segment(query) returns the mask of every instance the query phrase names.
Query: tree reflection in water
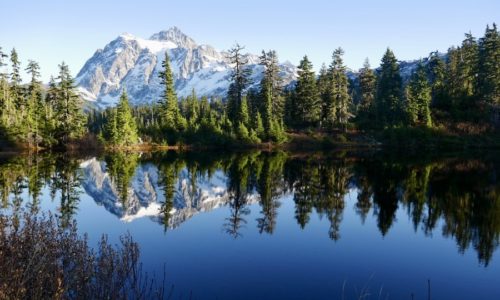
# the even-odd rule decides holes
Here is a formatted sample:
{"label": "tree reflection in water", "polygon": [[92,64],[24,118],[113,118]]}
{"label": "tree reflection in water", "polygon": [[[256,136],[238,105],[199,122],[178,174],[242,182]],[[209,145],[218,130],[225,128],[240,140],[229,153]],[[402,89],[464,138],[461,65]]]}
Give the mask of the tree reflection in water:
{"label": "tree reflection in water", "polygon": [[[479,261],[487,266],[500,241],[500,184],[498,174],[500,167],[498,158],[416,159],[380,155],[366,156],[329,154],[325,155],[300,155],[281,152],[261,152],[222,154],[192,153],[105,154],[106,169],[117,191],[122,205],[127,208],[132,178],[142,164],[153,164],[158,170],[157,184],[163,192],[158,220],[167,229],[172,223],[173,212],[181,208],[183,197],[198,199],[204,188],[198,185],[201,179],[211,180],[216,172],[224,173],[227,193],[227,198],[223,204],[228,207],[229,214],[222,225],[225,232],[235,238],[242,236],[244,228],[248,225],[250,209],[255,203],[260,207],[255,229],[262,234],[273,234],[278,226],[277,219],[284,196],[291,195],[294,203],[294,218],[300,228],[306,228],[313,213],[329,221],[328,235],[334,242],[341,238],[341,228],[347,197],[353,191],[357,192],[353,206],[362,223],[373,213],[379,231],[383,237],[394,227],[398,210],[406,212],[412,222],[414,230],[430,236],[439,230],[442,235],[454,239],[460,253],[471,247],[477,252]],[[42,189],[47,186],[52,199],[58,200],[58,217],[62,225],[71,223],[77,210],[82,190],[80,186],[82,175],[80,163],[84,160],[66,155],[43,154],[9,158],[0,161],[0,196],[2,213],[10,214],[16,219],[26,207],[33,214],[39,213]],[[181,194],[179,181],[181,171],[188,175]],[[200,203],[189,203],[195,207]]]}

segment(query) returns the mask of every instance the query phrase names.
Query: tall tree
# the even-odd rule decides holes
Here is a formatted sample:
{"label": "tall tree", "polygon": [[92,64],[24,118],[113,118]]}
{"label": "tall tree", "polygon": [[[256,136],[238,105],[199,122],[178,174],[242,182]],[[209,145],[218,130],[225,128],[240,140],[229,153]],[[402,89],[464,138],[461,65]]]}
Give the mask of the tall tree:
{"label": "tall tree", "polygon": [[[7,64],[3,61],[9,56],[3,52],[0,46],[0,125],[6,126],[6,127],[10,125],[10,121],[13,115],[10,112],[13,106],[10,96],[10,89],[8,79],[8,74],[4,72],[4,68]],[[6,133],[4,132],[0,134],[0,137]]]}
{"label": "tall tree", "polygon": [[327,117],[326,114],[331,101],[329,92],[330,88],[330,77],[328,73],[328,70],[324,62],[321,67],[318,75],[317,84],[317,88],[321,103],[321,111],[322,113],[320,122],[322,127],[324,125]]}
{"label": "tall tree", "polygon": [[160,82],[164,87],[164,89],[161,100],[159,101],[160,105],[162,123],[167,130],[180,130],[185,128],[186,122],[180,113],[178,101],[174,86],[174,80],[172,72],[170,65],[170,60],[168,55],[168,51],[165,51],[165,57],[162,63],[163,70],[159,72]]}
{"label": "tall tree", "polygon": [[382,59],[380,71],[378,78],[377,87],[376,103],[377,109],[377,120],[380,126],[394,126],[402,123],[404,119],[402,96],[402,79],[400,74],[399,65],[393,52],[388,47]]}
{"label": "tall tree", "polygon": [[228,58],[233,66],[233,70],[231,76],[231,82],[228,90],[227,101],[227,111],[229,119],[235,127],[240,123],[239,116],[240,108],[245,91],[249,84],[249,78],[251,74],[251,70],[247,68],[248,60],[243,54],[244,47],[237,44],[232,48],[230,49]]}
{"label": "tall tree", "polygon": [[368,59],[366,59],[363,66],[359,71],[359,94],[360,100],[358,104],[358,118],[361,123],[366,124],[370,123],[375,121],[375,106],[376,84],[376,77],[374,72],[371,68]]}
{"label": "tall tree", "polygon": [[262,51],[261,61],[260,64],[264,66],[264,75],[260,85],[260,98],[263,100],[260,106],[263,119],[263,125],[267,136],[261,136],[260,138],[269,140],[280,141],[284,136],[283,120],[284,108],[284,99],[282,93],[282,80],[279,73],[279,68],[277,55],[274,50],[267,51],[269,52]]}
{"label": "tall tree", "polygon": [[11,91],[10,94],[15,104],[17,109],[21,112],[23,111],[24,105],[23,93],[21,83],[22,82],[20,72],[20,63],[19,58],[17,52],[14,47],[11,52],[10,58],[11,62],[11,75],[10,73],[11,81],[10,87]]}
{"label": "tall tree", "polygon": [[349,92],[348,81],[346,74],[346,67],[344,66],[342,56],[344,52],[342,48],[338,48],[332,53],[333,60],[328,71],[328,75],[330,80],[329,85],[328,95],[329,102],[326,106],[326,113],[324,114],[326,117],[326,123],[330,126],[338,126],[345,128],[346,125],[350,116],[349,107],[351,100]]}
{"label": "tall tree", "polygon": [[500,36],[495,23],[494,22],[492,28],[487,26],[484,37],[479,40],[479,74],[478,78],[479,80],[478,85],[479,94],[482,100],[486,103],[500,105]]}
{"label": "tall tree", "polygon": [[84,131],[84,117],[82,111],[82,102],[75,90],[74,80],[71,75],[68,67],[64,62],[59,65],[59,72],[57,89],[58,89],[57,97],[55,107],[55,117],[57,121],[55,132],[55,137],[60,145],[65,146],[71,139],[80,138]]}
{"label": "tall tree", "polygon": [[321,110],[320,100],[316,84],[316,78],[312,63],[309,60],[307,56],[304,56],[298,67],[298,78],[296,83],[293,104],[291,110],[293,120],[294,120],[299,127],[308,126],[316,126],[320,120]]}
{"label": "tall tree", "polygon": [[44,107],[42,92],[42,88],[40,80],[40,68],[38,63],[32,60],[30,60],[26,69],[27,73],[31,75],[31,80],[28,87],[27,100],[27,110],[25,119],[23,121],[25,122],[27,129],[27,140],[31,147],[32,146],[38,147],[38,145],[41,141],[40,131],[39,129],[41,122],[41,113]]}
{"label": "tall tree", "polygon": [[432,127],[431,112],[430,114],[431,91],[424,65],[420,62],[415,73],[412,76],[406,88],[406,93],[407,105],[406,105],[408,117],[411,125],[423,125],[428,127]]}
{"label": "tall tree", "polygon": [[476,102],[477,100],[475,96],[476,92],[479,57],[479,48],[476,40],[471,33],[467,33],[460,49],[459,80],[462,86],[462,97],[461,101],[464,108],[471,107],[475,107]]}
{"label": "tall tree", "polygon": [[123,90],[116,110],[116,124],[118,131],[118,144],[123,145],[129,146],[138,143],[138,135],[136,123],[135,119],[132,114],[132,112],[129,103],[127,94],[125,90]]}
{"label": "tall tree", "polygon": [[449,98],[446,93],[446,65],[444,61],[439,57],[439,53],[436,51],[431,53],[427,65],[428,71],[428,75],[432,91],[431,93],[432,97],[432,105],[438,108],[443,109],[448,109],[449,111],[450,105]]}

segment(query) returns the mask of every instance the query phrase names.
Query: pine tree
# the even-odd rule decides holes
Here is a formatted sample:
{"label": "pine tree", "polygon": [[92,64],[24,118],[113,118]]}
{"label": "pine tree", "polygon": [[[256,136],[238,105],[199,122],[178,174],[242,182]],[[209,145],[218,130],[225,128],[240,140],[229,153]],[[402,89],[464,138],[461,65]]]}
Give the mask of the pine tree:
{"label": "pine tree", "polygon": [[446,65],[444,61],[440,58],[437,51],[431,53],[429,59],[427,66],[428,70],[428,75],[431,86],[432,92],[432,99],[431,103],[436,107],[449,110],[450,108],[450,104],[448,95],[446,93],[446,76],[445,78]]}
{"label": "pine tree", "polygon": [[411,125],[423,125],[428,127],[432,126],[431,114],[430,112],[431,92],[431,88],[429,84],[423,63],[420,62],[415,73],[412,75],[411,79],[406,88],[407,105],[406,105],[408,117]]}
{"label": "pine tree", "polygon": [[472,103],[477,101],[475,95],[477,84],[477,80],[479,57],[479,48],[476,40],[471,33],[467,33],[460,49],[459,77],[462,87],[462,104],[466,107],[475,107],[475,103]]}
{"label": "pine tree", "polygon": [[478,90],[480,98],[486,103],[500,105],[500,36],[495,23],[494,22],[492,28],[487,26],[484,37],[479,40],[479,63]]}
{"label": "pine tree", "polygon": [[393,52],[388,48],[382,59],[381,68],[378,78],[376,99],[377,115],[377,119],[379,126],[386,126],[384,125],[394,126],[403,123],[404,119],[402,96],[402,79],[399,70],[399,65]]}
{"label": "pine tree", "polygon": [[[3,52],[0,46],[0,126],[5,127],[9,126],[11,122],[12,115],[10,112],[12,108],[12,102],[10,96],[10,89],[8,81],[8,74],[4,73],[3,69],[5,65],[4,60],[9,56]],[[0,138],[6,138],[6,128],[0,134]]]}
{"label": "pine tree", "polygon": [[322,126],[326,125],[326,121],[327,117],[328,107],[330,107],[331,100],[329,91],[330,87],[330,77],[326,65],[323,63],[320,69],[317,81],[317,87],[319,96],[321,100],[321,109],[322,113],[320,122]]}
{"label": "pine tree", "polygon": [[361,123],[365,126],[370,126],[367,124],[375,122],[375,98],[377,83],[377,78],[370,66],[370,63],[367,58],[363,66],[359,71],[359,85],[360,101],[358,111],[358,118]]}
{"label": "pine tree", "polygon": [[[260,57],[260,63],[264,68],[264,75],[260,85],[260,98],[262,102],[260,106],[261,112],[264,113],[268,109],[264,106],[271,104],[271,113],[275,118],[279,120],[283,118],[284,104],[284,99],[282,96],[282,89],[283,81],[280,75],[279,63],[276,51],[271,50],[267,52],[263,51]],[[270,102],[268,98],[268,97],[270,97]]]}
{"label": "pine tree", "polygon": [[117,121],[117,113],[116,108],[109,108],[111,109],[107,110],[107,115],[104,124],[104,137],[109,144],[113,145],[118,145],[119,141],[119,135]]}
{"label": "pine tree", "polygon": [[42,88],[40,80],[40,68],[38,63],[34,61],[30,60],[26,69],[27,73],[31,75],[31,80],[28,87],[27,100],[27,107],[26,118],[23,120],[27,129],[27,136],[26,138],[31,147],[33,145],[38,148],[38,145],[41,141],[40,131],[39,129],[42,122],[41,117],[41,113],[43,110],[44,106],[42,94]]}
{"label": "pine tree", "polygon": [[309,61],[307,56],[304,56],[298,67],[298,78],[296,84],[293,103],[291,109],[292,120],[295,120],[295,124],[300,127],[309,126],[316,126],[320,120],[321,112],[320,98],[319,97],[316,85],[316,77],[314,72],[312,63]]}
{"label": "pine tree", "polygon": [[181,130],[185,128],[186,124],[186,120],[182,116],[180,112],[179,107],[178,101],[174,86],[174,80],[172,72],[170,65],[170,60],[168,55],[168,51],[165,51],[165,57],[162,63],[163,71],[160,71],[159,76],[161,80],[160,82],[164,87],[164,91],[161,100],[159,101],[160,105],[161,113],[161,121],[164,127],[168,130]]}
{"label": "pine tree", "polygon": [[239,116],[240,108],[244,93],[249,84],[249,78],[251,74],[251,70],[247,68],[248,60],[242,53],[244,47],[237,44],[229,50],[229,55],[228,57],[231,63],[234,67],[231,76],[231,82],[228,90],[227,99],[227,111],[230,121],[237,127],[240,121]]}
{"label": "pine tree", "polygon": [[329,83],[328,96],[329,102],[325,105],[326,111],[324,114],[326,123],[330,126],[339,126],[345,129],[347,123],[350,116],[349,107],[351,100],[348,90],[348,80],[346,74],[346,69],[343,63],[342,56],[344,52],[341,47],[333,52],[333,60],[328,71]]}
{"label": "pine tree", "polygon": [[249,115],[247,101],[247,97],[245,96],[243,96],[242,101],[240,106],[240,110],[238,119],[240,122],[241,123],[247,127],[250,125],[249,119]]}
{"label": "pine tree", "polygon": [[59,144],[65,147],[70,140],[81,137],[84,131],[84,118],[82,112],[82,105],[81,100],[76,93],[75,90],[74,80],[71,75],[68,66],[63,62],[59,67],[58,85],[57,86],[58,91],[55,106],[55,118],[56,120],[55,137]]}
{"label": "pine tree", "polygon": [[[22,82],[20,72],[20,63],[17,52],[14,47],[11,52],[10,58],[11,62],[11,73],[10,94],[16,107],[19,112],[23,113],[24,108],[24,104],[23,93],[21,83]],[[21,116],[21,118],[23,117],[25,116]]]}
{"label": "pine tree", "polygon": [[129,146],[138,143],[138,135],[136,123],[135,119],[132,115],[131,108],[130,108],[127,94],[125,90],[123,90],[116,110],[117,144],[122,145]]}
{"label": "pine tree", "polygon": [[53,76],[51,76],[49,83],[48,88],[45,95],[44,104],[44,112],[42,115],[42,122],[41,126],[43,131],[44,143],[49,146],[54,143],[54,134],[57,123],[55,116],[56,109],[58,100],[58,96],[59,92],[57,84]]}

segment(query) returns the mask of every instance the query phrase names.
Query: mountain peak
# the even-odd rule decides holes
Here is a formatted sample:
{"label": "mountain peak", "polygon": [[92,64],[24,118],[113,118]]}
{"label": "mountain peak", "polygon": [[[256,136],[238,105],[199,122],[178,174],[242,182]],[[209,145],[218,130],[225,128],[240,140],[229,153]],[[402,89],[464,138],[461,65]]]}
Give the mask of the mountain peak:
{"label": "mountain peak", "polygon": [[195,48],[197,45],[195,41],[191,38],[182,32],[178,27],[174,26],[167,30],[164,30],[154,34],[149,38],[150,40],[165,41],[170,41],[176,44],[180,47],[185,48]]}

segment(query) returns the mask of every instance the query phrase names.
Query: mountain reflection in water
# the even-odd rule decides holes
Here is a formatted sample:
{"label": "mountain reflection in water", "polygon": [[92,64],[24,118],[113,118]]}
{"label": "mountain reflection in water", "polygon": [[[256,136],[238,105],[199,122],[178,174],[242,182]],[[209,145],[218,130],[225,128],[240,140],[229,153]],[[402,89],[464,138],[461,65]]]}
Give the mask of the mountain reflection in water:
{"label": "mountain reflection in water", "polygon": [[[274,234],[281,203],[288,195],[293,200],[295,209],[293,217],[300,228],[306,228],[313,214],[327,219],[330,225],[327,236],[334,241],[339,240],[346,201],[355,201],[354,207],[361,223],[372,213],[381,236],[387,235],[396,224],[395,219],[397,210],[404,210],[411,220],[415,231],[421,231],[430,236],[437,234],[454,239],[460,253],[471,247],[476,251],[480,263],[487,266],[499,244],[500,224],[500,185],[498,174],[499,160],[484,158],[404,159],[400,157],[383,155],[361,156],[340,154],[320,155],[294,155],[283,152],[253,152],[236,154],[158,153],[148,154],[120,153],[88,158],[71,157],[67,155],[53,155],[23,156],[4,159],[0,165],[0,196],[4,213],[18,214],[23,210],[40,211],[42,187],[47,187],[50,192],[50,199],[59,201],[57,213],[62,224],[70,222],[78,208],[81,194],[86,193],[105,209],[125,222],[147,217],[168,229],[174,229],[199,214],[223,207],[229,208],[229,213],[220,228],[235,238],[242,237],[241,228],[247,224],[250,204],[261,207],[255,230],[262,234]],[[356,199],[347,198],[348,194],[357,195]],[[25,190],[30,197],[22,196]]]}

